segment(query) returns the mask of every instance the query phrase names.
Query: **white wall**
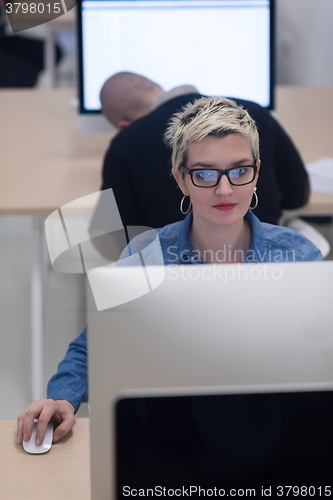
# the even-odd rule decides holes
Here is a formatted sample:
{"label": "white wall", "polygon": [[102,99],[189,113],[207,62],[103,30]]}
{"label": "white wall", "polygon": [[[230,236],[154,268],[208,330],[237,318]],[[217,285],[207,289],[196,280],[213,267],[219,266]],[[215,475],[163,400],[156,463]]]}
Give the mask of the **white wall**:
{"label": "white wall", "polygon": [[333,86],[333,0],[276,0],[277,30],[277,42],[276,46],[277,60],[277,83],[282,84]]}

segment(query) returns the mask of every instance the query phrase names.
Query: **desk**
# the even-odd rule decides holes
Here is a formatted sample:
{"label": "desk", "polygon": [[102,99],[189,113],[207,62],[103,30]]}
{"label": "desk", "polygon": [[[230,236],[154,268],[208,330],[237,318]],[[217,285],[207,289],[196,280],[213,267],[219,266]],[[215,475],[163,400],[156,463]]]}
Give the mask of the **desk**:
{"label": "desk", "polygon": [[[0,107],[1,111],[0,132],[2,145],[0,151],[0,215],[48,215],[60,206],[82,196],[98,191],[101,184],[101,168],[104,154],[110,140],[110,133],[82,134],[78,131],[77,112],[69,107],[70,100],[77,93],[70,89],[34,90],[1,90],[0,95]],[[306,163],[324,156],[333,156],[333,88],[322,88],[279,86],[276,92],[276,114],[277,118],[292,138]],[[308,208],[315,211],[324,207],[333,210],[333,194],[313,193]]]}
{"label": "desk", "polygon": [[0,471],[0,498],[4,500],[90,500],[89,434],[89,419],[79,417],[75,426],[69,435],[53,446],[48,453],[40,455],[32,455],[25,452],[22,446],[16,445],[16,420],[0,421],[0,437],[1,447],[0,460],[1,464]]}
{"label": "desk", "polygon": [[[333,126],[332,122],[333,110],[333,87],[310,87],[288,86],[278,86],[276,92],[276,117],[291,137],[300,152],[304,162],[308,163],[324,156],[333,157]],[[311,193],[309,203],[305,206],[292,212],[305,215],[333,214],[333,194],[327,193]]]}
{"label": "desk", "polygon": [[110,140],[110,133],[92,134],[81,134],[78,129],[77,110],[70,109],[70,99],[75,96],[75,91],[67,89],[56,89],[40,90],[0,90],[0,107],[1,111],[0,128],[1,145],[0,152],[0,215],[38,215],[47,216],[62,205],[81,197],[99,190],[101,185],[101,170],[104,154]]}
{"label": "desk", "polygon": [[[0,95],[0,107],[1,111],[0,130],[1,143],[0,154],[0,215],[34,215],[34,247],[31,253],[33,258],[32,269],[32,331],[33,337],[32,384],[35,388],[32,399],[36,399],[42,396],[41,382],[42,378],[42,341],[43,333],[42,312],[43,290],[40,264],[43,258],[45,240],[42,236],[43,219],[37,219],[36,216],[46,216],[64,204],[99,190],[101,183],[101,168],[104,154],[110,140],[110,133],[82,134],[78,131],[77,112],[69,107],[70,99],[77,93],[73,90],[65,89],[33,90],[1,90]],[[278,119],[293,139],[306,163],[323,156],[333,156],[332,126],[333,106],[333,88],[318,88],[282,86],[276,90],[276,114]],[[309,204],[297,212],[308,213],[333,213],[333,194],[312,193]]]}

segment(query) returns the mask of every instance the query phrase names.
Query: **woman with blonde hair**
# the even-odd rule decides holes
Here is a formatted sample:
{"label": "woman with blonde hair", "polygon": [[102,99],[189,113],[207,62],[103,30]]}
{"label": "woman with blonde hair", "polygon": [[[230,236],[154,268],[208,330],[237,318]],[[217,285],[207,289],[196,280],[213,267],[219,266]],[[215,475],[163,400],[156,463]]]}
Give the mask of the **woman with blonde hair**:
{"label": "woman with blonde hair", "polygon": [[[261,166],[259,151],[259,138],[256,126],[248,112],[229,99],[215,97],[198,99],[173,116],[165,134],[166,140],[172,148],[172,172],[184,196],[180,206],[181,213],[187,213],[185,219],[156,230],[145,232],[133,239],[122,254],[122,259],[149,247],[154,251],[145,251],[145,264],[160,264],[161,255],[165,265],[219,263],[307,261],[322,259],[320,251],[305,237],[290,229],[260,222],[251,211],[259,201],[256,192],[256,185]],[[53,376],[48,385],[48,399],[35,400],[18,418],[17,444],[30,438],[34,417],[39,419],[37,438],[40,443],[44,436],[47,423],[52,419],[59,424],[54,431],[54,441],[61,439],[76,424],[74,415],[81,403],[87,401],[87,344],[86,330],[72,342],[64,360],[60,363],[57,374]],[[155,252],[156,246],[149,244],[159,240],[160,250]]]}
{"label": "woman with blonde hair", "polygon": [[[255,123],[248,112],[229,99],[218,97],[203,97],[188,105],[172,117],[165,134],[165,140],[172,148],[172,172],[183,194],[180,206],[181,213],[187,214],[184,220],[157,230],[165,264],[267,262],[322,260],[320,250],[303,236],[290,229],[260,222],[251,211],[260,203],[256,191],[256,186],[261,166],[259,150],[259,136]],[[154,232],[149,231],[132,240],[128,248],[128,253],[133,253],[145,247],[154,236]]]}

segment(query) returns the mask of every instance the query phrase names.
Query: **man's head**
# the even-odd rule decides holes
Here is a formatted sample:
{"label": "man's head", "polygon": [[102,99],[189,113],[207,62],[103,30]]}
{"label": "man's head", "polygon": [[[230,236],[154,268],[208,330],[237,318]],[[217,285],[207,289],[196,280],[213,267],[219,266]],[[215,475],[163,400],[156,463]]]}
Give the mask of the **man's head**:
{"label": "man's head", "polygon": [[144,116],[148,113],[151,106],[159,96],[164,93],[163,89],[157,84],[148,79],[143,76],[129,72],[122,72],[114,75],[105,82],[101,90],[100,97],[102,108],[102,112],[111,123],[120,129],[122,129],[129,125],[134,121]]}
{"label": "man's head", "polygon": [[233,100],[221,97],[203,97],[192,103],[187,104],[182,111],[173,115],[165,134],[165,140],[172,149],[172,171],[174,175],[181,166],[186,166],[188,146],[193,142],[199,142],[207,136],[212,136],[220,138],[233,133],[238,133],[244,136],[249,142],[251,146],[253,157],[255,164],[259,159],[259,136],[255,123],[246,110],[237,105]]}

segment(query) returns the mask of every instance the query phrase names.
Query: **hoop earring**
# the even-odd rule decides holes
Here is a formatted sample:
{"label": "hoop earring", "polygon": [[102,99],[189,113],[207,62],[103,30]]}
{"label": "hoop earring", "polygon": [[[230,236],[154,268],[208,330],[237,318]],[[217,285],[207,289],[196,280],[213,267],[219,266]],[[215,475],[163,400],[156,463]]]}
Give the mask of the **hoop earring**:
{"label": "hoop earring", "polygon": [[183,205],[184,201],[187,196],[185,195],[184,195],[181,201],[180,206],[180,210],[183,215],[184,215],[188,214],[191,209],[192,205],[191,199],[188,207],[188,208],[185,212],[183,209]]}
{"label": "hoop earring", "polygon": [[255,187],[253,193],[253,194],[255,197],[255,205],[253,206],[250,205],[249,207],[251,210],[255,209],[258,205],[258,196],[256,192],[257,191],[257,187]]}

